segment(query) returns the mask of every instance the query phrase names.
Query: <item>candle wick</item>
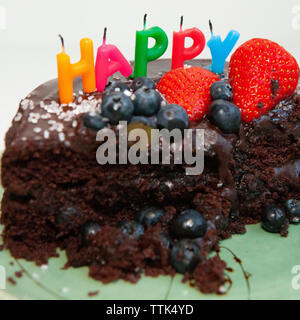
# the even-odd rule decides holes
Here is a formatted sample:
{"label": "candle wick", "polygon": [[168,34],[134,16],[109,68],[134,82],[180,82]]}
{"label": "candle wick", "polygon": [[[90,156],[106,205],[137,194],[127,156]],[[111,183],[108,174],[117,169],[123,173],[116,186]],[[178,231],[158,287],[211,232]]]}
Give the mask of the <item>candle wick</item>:
{"label": "candle wick", "polygon": [[211,34],[213,35],[213,25],[210,19],[209,22],[209,26]]}
{"label": "candle wick", "polygon": [[180,31],[182,31],[183,23],[183,16],[182,14],[180,21]]}
{"label": "candle wick", "polygon": [[146,13],[144,16],[144,21],[143,19],[144,23],[143,21],[144,27],[144,31],[146,29],[147,15]]}
{"label": "candle wick", "polygon": [[107,27],[104,28],[103,40],[103,44],[107,43],[106,42],[107,32]]}
{"label": "candle wick", "polygon": [[63,51],[65,51],[64,39],[60,33],[59,35],[58,35],[61,41]]}

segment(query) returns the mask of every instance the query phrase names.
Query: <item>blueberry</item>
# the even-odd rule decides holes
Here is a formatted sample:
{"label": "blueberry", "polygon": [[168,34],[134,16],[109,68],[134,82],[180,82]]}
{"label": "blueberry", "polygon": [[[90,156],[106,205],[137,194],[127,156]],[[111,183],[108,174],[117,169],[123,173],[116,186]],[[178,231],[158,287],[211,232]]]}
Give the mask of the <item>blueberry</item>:
{"label": "blueberry", "polygon": [[81,216],[81,213],[77,208],[73,207],[68,207],[66,208],[65,208],[59,212],[56,219],[57,223],[62,224],[68,224],[73,222],[71,221],[78,217]]}
{"label": "blueberry", "polygon": [[87,113],[83,115],[83,122],[86,127],[95,131],[98,131],[106,127],[106,123],[104,121],[102,117],[99,113]]}
{"label": "blueberry", "polygon": [[239,130],[241,123],[241,112],[237,106],[227,101],[223,100],[216,100],[211,104],[209,116],[211,122],[225,133],[235,133]]}
{"label": "blueberry", "polygon": [[185,239],[174,244],[174,245],[171,251],[171,264],[178,273],[184,274],[187,272],[193,272],[194,270],[201,258],[200,250],[198,246],[194,241]]}
{"label": "blueberry", "polygon": [[132,89],[133,91],[137,91],[139,89],[143,87],[145,88],[154,89],[156,88],[156,86],[153,80],[150,79],[145,77],[140,77],[135,79],[134,79],[132,83]]}
{"label": "blueberry", "polygon": [[286,215],[284,211],[280,208],[275,206],[268,206],[263,210],[262,217],[262,226],[265,230],[270,232],[273,233],[279,233],[286,222]]}
{"label": "blueberry", "polygon": [[187,112],[181,106],[174,104],[170,104],[172,105],[167,105],[161,108],[157,116],[157,124],[160,129],[161,129],[165,128],[169,130],[178,129],[183,130],[188,128],[189,126],[189,118]]}
{"label": "blueberry", "polygon": [[133,239],[137,239],[144,234],[144,227],[140,223],[133,221],[124,221],[120,223],[119,223],[118,227],[119,227],[122,233],[126,235],[130,238]]}
{"label": "blueberry", "polygon": [[199,238],[204,236],[207,230],[207,222],[199,212],[194,210],[186,210],[174,219],[171,225],[171,232],[174,237],[179,238],[187,238],[192,239]]}
{"label": "blueberry", "polygon": [[213,100],[217,100],[221,99],[223,100],[232,101],[233,96],[233,92],[232,88],[229,83],[227,83],[224,81],[218,81],[214,83],[211,85],[210,90],[211,99]]}
{"label": "blueberry", "polygon": [[134,109],[134,107],[132,102],[130,98],[123,93],[119,92],[115,92],[111,94],[104,97],[102,104],[102,113],[103,117],[105,117],[109,119],[112,124],[118,124],[119,121],[130,121],[130,118],[131,120]]}
{"label": "blueberry", "polygon": [[135,106],[134,112],[136,115],[147,116],[152,116],[157,113],[160,108],[161,104],[161,100],[162,100],[160,95],[156,90],[147,88],[139,88],[134,94],[134,108]]}
{"label": "blueberry", "polygon": [[91,221],[89,221],[83,226],[82,230],[82,234],[84,241],[87,241],[94,237],[100,230],[101,228],[99,224],[95,222]]}
{"label": "blueberry", "polygon": [[130,122],[131,123],[141,123],[145,125],[150,127],[155,128],[157,127],[157,121],[156,117],[152,116],[153,117],[137,116],[133,116]]}
{"label": "blueberry", "polygon": [[287,213],[288,219],[289,217],[290,222],[295,223],[299,223],[300,221],[300,200],[291,199],[285,202],[285,206]]}
{"label": "blueberry", "polygon": [[151,225],[156,225],[161,219],[163,215],[163,210],[155,207],[146,207],[138,213],[136,218],[138,222],[142,224],[145,227],[147,227]]}
{"label": "blueberry", "polygon": [[104,94],[106,95],[110,94],[114,92],[119,92],[130,91],[130,89],[129,85],[123,82],[119,81],[113,81],[109,83],[105,89]]}

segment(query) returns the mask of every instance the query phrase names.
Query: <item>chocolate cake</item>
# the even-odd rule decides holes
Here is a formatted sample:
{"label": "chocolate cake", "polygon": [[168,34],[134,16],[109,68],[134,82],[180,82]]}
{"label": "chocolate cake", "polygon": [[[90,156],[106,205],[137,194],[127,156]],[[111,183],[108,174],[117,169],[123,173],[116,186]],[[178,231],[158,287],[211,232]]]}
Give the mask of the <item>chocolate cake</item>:
{"label": "chocolate cake", "polygon": [[[232,235],[245,233],[245,224],[261,222],[264,210],[273,206],[286,212],[285,205],[288,200],[296,202],[300,197],[300,93],[296,91],[291,97],[282,101],[269,112],[251,122],[243,122],[236,133],[224,133],[206,115],[202,120],[190,122],[189,128],[205,129],[205,161],[204,172],[200,175],[186,175],[186,164],[156,165],[99,165],[96,160],[96,151],[100,144],[96,140],[97,131],[92,128],[84,118],[87,113],[98,112],[103,98],[103,93],[87,94],[81,91],[81,80],[75,80],[74,103],[67,106],[59,104],[57,80],[52,80],[40,86],[21,101],[18,111],[6,136],[6,148],[2,160],[2,183],[5,190],[2,202],[1,222],[4,226],[4,243],[14,257],[35,261],[38,265],[45,263],[49,257],[55,257],[57,248],[65,249],[68,260],[67,267],[89,266],[91,277],[107,283],[121,278],[135,283],[143,273],[152,276],[163,274],[174,275],[178,270],[204,293],[220,293],[226,280],[224,273],[226,265],[218,256],[219,241]],[[190,238],[176,236],[176,220],[181,218],[183,212],[189,215],[200,213],[203,221],[198,222],[203,231]],[[171,60],[158,60],[148,64],[148,76],[157,83],[170,68]],[[203,60],[187,61],[187,65],[206,66],[211,62]],[[281,225],[279,232],[287,236],[288,222],[287,218]],[[186,268],[182,260],[192,257],[192,267]],[[116,76],[110,80],[119,80],[129,85],[131,81]],[[149,211],[158,221],[148,223]],[[119,125],[109,125],[116,133]],[[216,251],[216,256],[207,257],[211,251]],[[229,78],[226,69],[223,79]]]}

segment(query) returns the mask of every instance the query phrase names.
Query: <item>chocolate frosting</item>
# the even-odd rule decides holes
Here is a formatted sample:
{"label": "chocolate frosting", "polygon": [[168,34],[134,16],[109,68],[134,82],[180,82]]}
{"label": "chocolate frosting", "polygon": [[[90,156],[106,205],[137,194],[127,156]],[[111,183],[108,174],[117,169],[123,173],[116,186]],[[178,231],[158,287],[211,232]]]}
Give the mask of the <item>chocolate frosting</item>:
{"label": "chocolate frosting", "polygon": [[[60,105],[59,100],[57,79],[51,80],[43,84],[30,93],[20,104],[18,112],[13,121],[13,125],[7,133],[6,146],[18,146],[20,153],[16,156],[30,157],[30,153],[37,147],[55,150],[64,147],[78,153],[84,153],[88,157],[95,156],[94,152],[96,144],[95,133],[85,127],[81,120],[83,113],[100,110],[101,106],[102,94],[95,92],[87,95],[81,90],[82,86],[81,79],[77,78],[74,82],[74,103],[68,105]],[[300,137],[300,119],[293,115],[293,109],[300,104],[300,97],[289,99],[279,104],[273,111],[250,124],[243,124],[238,134],[227,135],[223,133],[205,118],[199,122],[191,123],[192,128],[205,129],[205,145],[207,157],[217,157],[218,163],[219,177],[224,189],[223,196],[231,201],[235,205],[237,197],[232,167],[234,167],[234,160],[233,155],[236,148],[244,153],[247,149],[247,139],[258,139],[263,135],[282,140],[292,137],[298,144]],[[148,68],[149,77],[157,81],[170,69],[171,61],[162,59],[150,62]],[[299,176],[300,159],[296,161],[274,169],[274,174],[288,177]],[[211,62],[208,60],[194,60],[186,62],[188,65],[199,66],[206,66]],[[127,81],[122,75],[117,74],[109,80],[118,80]],[[227,68],[224,76],[227,77]]]}

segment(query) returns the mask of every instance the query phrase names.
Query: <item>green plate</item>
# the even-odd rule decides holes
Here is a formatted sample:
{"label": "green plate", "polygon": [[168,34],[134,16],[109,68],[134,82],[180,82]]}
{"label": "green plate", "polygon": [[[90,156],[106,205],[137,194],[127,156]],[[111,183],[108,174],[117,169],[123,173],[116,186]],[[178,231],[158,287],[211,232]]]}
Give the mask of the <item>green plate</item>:
{"label": "green plate", "polygon": [[[183,300],[218,299],[300,299],[300,226],[291,225],[288,238],[283,238],[276,234],[271,234],[262,230],[259,225],[249,226],[247,234],[233,236],[230,240],[223,241],[221,245],[229,249],[242,261],[243,268],[252,275],[249,280],[250,286],[250,293],[249,293],[244,275],[240,266],[235,260],[232,254],[224,247],[221,251],[221,256],[233,270],[229,275],[233,284],[226,294],[221,296],[213,295],[205,295],[181,281],[183,276],[177,275],[173,278],[166,276],[155,278],[145,276],[135,285],[121,281],[105,285],[88,277],[88,268],[84,267],[76,269],[71,268],[66,270],[62,270],[66,260],[65,254],[60,251],[60,257],[50,259],[49,264],[41,267],[37,266],[33,263],[22,260],[15,261],[7,250],[0,251],[0,271],[5,267],[6,279],[11,278],[16,282],[6,281],[6,290],[0,290],[0,299],[98,299],[105,300],[110,299],[114,300],[125,299],[176,299]],[[18,277],[14,274],[23,269],[22,277]],[[92,297],[89,293],[93,293]]]}

